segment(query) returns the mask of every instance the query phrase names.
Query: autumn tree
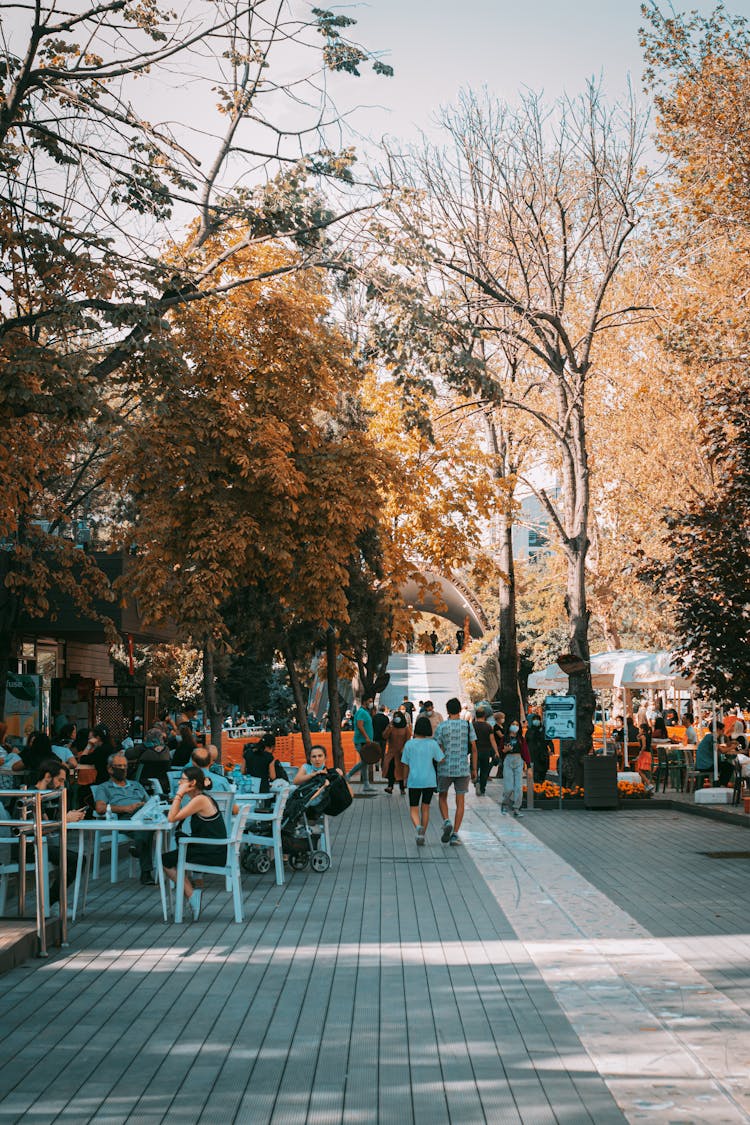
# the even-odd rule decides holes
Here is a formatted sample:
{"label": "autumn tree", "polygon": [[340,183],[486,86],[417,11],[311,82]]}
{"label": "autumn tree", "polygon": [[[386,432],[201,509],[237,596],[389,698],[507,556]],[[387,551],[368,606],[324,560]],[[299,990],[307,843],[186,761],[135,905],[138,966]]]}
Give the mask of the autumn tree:
{"label": "autumn tree", "polygon": [[571,688],[578,698],[577,754],[590,748],[594,699],[590,684],[586,560],[590,542],[590,475],[587,430],[587,390],[602,334],[629,313],[613,299],[612,283],[626,260],[628,242],[638,222],[638,206],[648,182],[638,171],[645,127],[632,106],[608,108],[593,86],[578,100],[557,105],[553,114],[546,114],[537,99],[527,96],[515,110],[491,98],[464,94],[457,108],[443,114],[446,147],[428,145],[404,157],[391,153],[387,179],[405,186],[391,206],[394,234],[389,247],[398,279],[416,273],[426,293],[425,304],[440,303],[449,318],[469,294],[475,307],[471,327],[517,363],[516,391],[504,395],[502,408],[527,413],[556,446],[562,487],[562,505],[559,509],[543,489],[536,489],[566,556],[569,650],[581,661],[583,670],[571,676]]}
{"label": "autumn tree", "polygon": [[[345,195],[354,157],[337,136],[338,116],[327,91],[326,73],[356,74],[365,63],[386,74],[389,68],[349,38],[352,19],[318,8],[306,15],[287,3],[200,0],[178,15],[150,0],[83,1],[62,9],[53,3],[0,5],[0,420],[12,465],[0,475],[0,536],[5,546],[0,614],[0,673],[15,656],[15,636],[21,613],[43,614],[49,589],[60,582],[82,591],[70,568],[77,555],[70,543],[72,523],[86,513],[106,476],[105,465],[142,390],[170,368],[161,363],[169,317],[175,309],[254,279],[235,268],[230,282],[223,268],[230,257],[247,264],[256,260],[244,252],[280,236],[298,249],[273,270],[297,270],[333,256],[328,233],[353,210]],[[220,256],[210,252],[217,232],[231,228],[234,241],[224,240]],[[154,120],[154,102],[174,111],[169,122]],[[324,198],[324,183],[341,187]]]}
{"label": "autumn tree", "polygon": [[674,273],[660,326],[660,340],[665,358],[690,393],[699,423],[696,446],[706,471],[701,489],[686,501],[670,505],[664,516],[672,550],[668,559],[651,559],[644,571],[657,588],[665,588],[673,599],[682,659],[706,693],[725,701],[745,697],[750,686],[744,653],[750,602],[750,476],[748,472],[750,429],[745,403],[750,386],[748,363],[750,327],[745,296],[750,278],[750,199],[746,142],[750,128],[750,35],[746,20],[731,16],[720,5],[710,16],[665,16],[658,8],[648,12],[644,43],[648,67],[646,79],[656,94],[658,141],[669,161],[672,223],[680,253],[680,269]]}
{"label": "autumn tree", "polygon": [[327,321],[330,301],[322,275],[284,270],[290,252],[278,246],[252,251],[254,263],[233,260],[224,269],[275,273],[275,279],[236,289],[230,298],[212,298],[176,313],[162,361],[166,367],[179,356],[178,378],[164,376],[146,397],[128,431],[117,461],[120,484],[132,499],[135,517],[122,528],[122,542],[139,551],[128,585],[149,619],[174,619],[182,633],[202,645],[209,711],[212,682],[211,654],[226,635],[226,608],[242,587],[258,587],[265,604],[264,618],[274,622],[291,675],[297,653],[290,651],[295,630],[324,629],[331,618],[345,618],[348,557],[353,537],[373,519],[362,499],[375,491],[385,470],[383,459],[365,435],[336,425],[337,400],[344,389],[355,390],[359,375],[348,354],[345,341]]}

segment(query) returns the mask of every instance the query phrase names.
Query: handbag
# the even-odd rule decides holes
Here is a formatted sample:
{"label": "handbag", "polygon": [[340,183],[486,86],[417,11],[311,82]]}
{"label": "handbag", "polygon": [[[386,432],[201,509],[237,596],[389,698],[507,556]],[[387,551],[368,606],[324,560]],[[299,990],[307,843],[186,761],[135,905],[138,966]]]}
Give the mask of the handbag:
{"label": "handbag", "polygon": [[381,761],[382,753],[382,748],[378,743],[370,741],[363,744],[357,748],[361,759],[368,765],[373,765]]}

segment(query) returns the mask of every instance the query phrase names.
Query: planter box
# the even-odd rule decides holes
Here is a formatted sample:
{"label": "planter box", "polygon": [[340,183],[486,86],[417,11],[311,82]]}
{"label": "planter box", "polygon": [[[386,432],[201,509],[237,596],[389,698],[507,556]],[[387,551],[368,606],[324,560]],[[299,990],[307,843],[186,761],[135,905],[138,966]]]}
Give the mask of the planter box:
{"label": "planter box", "polygon": [[617,783],[617,759],[615,755],[607,756],[594,756],[590,755],[584,758],[584,806],[588,809],[617,809],[619,802]]}
{"label": "planter box", "polygon": [[695,791],[694,798],[696,804],[709,804],[720,805],[731,804],[733,793],[731,789],[720,787],[715,788],[704,788]]}

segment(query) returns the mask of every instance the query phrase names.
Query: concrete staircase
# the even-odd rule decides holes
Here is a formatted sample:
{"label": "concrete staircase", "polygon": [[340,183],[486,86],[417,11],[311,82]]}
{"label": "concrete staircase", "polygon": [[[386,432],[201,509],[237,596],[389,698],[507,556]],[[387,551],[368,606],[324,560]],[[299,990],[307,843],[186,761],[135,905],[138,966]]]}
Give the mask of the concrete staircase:
{"label": "concrete staircase", "polygon": [[414,654],[395,654],[391,656],[387,669],[391,677],[387,688],[380,696],[380,702],[391,708],[397,708],[401,703],[405,694],[416,704],[421,700],[431,699],[435,709],[445,717],[446,713],[445,702],[452,697],[461,698],[459,675],[460,656],[456,654]]}

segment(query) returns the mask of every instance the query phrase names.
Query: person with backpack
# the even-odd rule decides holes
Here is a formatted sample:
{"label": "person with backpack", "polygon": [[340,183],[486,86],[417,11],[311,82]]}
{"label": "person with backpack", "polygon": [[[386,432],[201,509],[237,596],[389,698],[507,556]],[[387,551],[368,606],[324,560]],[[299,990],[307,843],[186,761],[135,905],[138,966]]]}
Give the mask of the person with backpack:
{"label": "person with backpack", "polygon": [[487,713],[484,707],[477,705],[474,726],[477,737],[478,771],[477,794],[481,796],[485,795],[486,785],[493,762],[497,759],[499,750],[495,737],[493,728],[488,721]]}
{"label": "person with backpack", "polygon": [[[440,810],[443,821],[442,842],[455,846],[462,844],[458,832],[464,816],[465,799],[470,780],[475,781],[477,776],[477,757],[476,734],[473,724],[460,718],[461,702],[456,698],[450,698],[445,706],[449,717],[438,725],[434,736],[444,754],[444,758],[439,764],[437,778]],[[455,820],[452,824],[448,816],[448,792],[453,785],[456,802]]]}

